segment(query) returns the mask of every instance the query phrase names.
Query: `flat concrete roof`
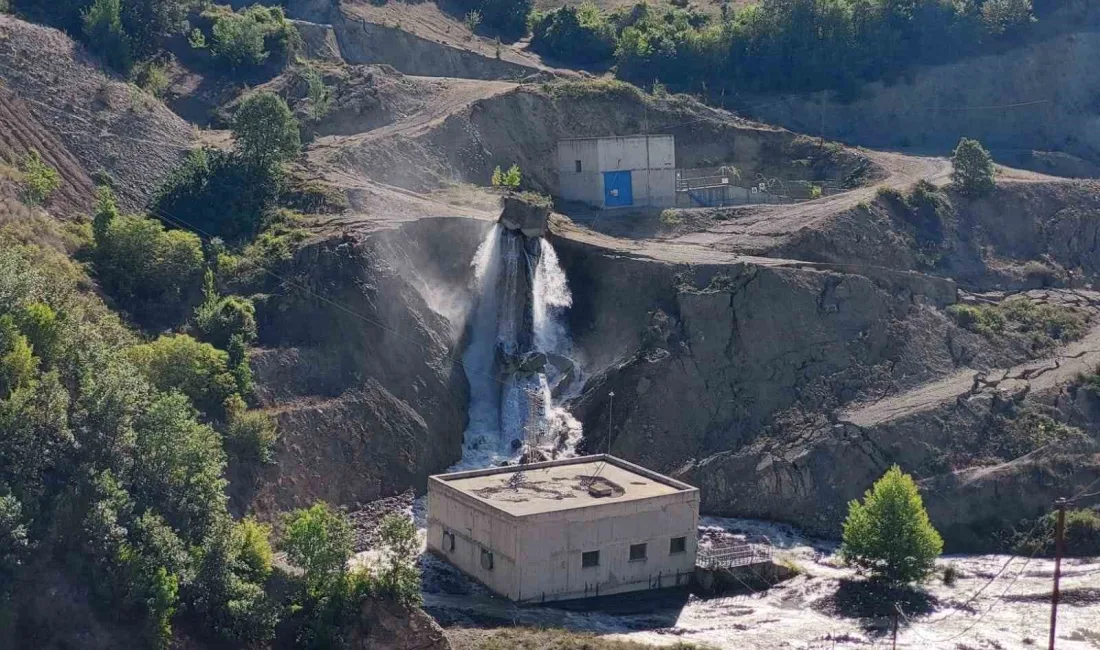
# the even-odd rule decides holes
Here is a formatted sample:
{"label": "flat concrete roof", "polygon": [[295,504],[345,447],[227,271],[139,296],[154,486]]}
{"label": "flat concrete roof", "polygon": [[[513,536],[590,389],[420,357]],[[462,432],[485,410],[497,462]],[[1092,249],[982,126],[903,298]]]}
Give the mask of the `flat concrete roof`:
{"label": "flat concrete roof", "polygon": [[[462,493],[473,497],[513,516],[521,516],[600,505],[634,501],[694,490],[692,486],[610,456],[598,455],[517,466],[510,466],[433,476],[437,480]],[[522,477],[513,483],[513,477],[522,471]]]}
{"label": "flat concrete roof", "polygon": [[627,139],[642,139],[646,138],[653,139],[673,139],[674,141],[675,136],[671,134],[634,134],[632,135],[614,135],[587,137],[567,138],[561,138],[557,142],[572,142],[587,141],[604,140]]}

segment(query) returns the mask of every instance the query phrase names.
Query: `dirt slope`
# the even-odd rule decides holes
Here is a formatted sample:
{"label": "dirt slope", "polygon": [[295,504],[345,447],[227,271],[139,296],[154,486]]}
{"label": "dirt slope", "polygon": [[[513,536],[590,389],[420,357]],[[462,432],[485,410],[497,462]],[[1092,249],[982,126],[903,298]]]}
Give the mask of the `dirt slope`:
{"label": "dirt slope", "polygon": [[[143,206],[160,182],[177,164],[191,144],[194,136],[191,127],[152,97],[100,69],[97,62],[67,36],[56,30],[24,22],[6,15],[0,15],[0,83],[21,100],[24,108],[42,128],[56,138],[68,152],[43,152],[45,156],[66,165],[66,179],[72,193],[88,186],[68,161],[75,159],[86,177],[106,172],[124,205],[132,210]],[[46,146],[48,142],[33,134],[23,137],[28,143],[37,138]]]}

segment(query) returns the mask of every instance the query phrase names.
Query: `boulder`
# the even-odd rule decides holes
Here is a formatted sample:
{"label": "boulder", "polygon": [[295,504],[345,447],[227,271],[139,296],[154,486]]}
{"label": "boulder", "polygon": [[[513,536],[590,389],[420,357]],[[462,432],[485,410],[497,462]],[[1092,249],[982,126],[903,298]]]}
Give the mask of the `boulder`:
{"label": "boulder", "polygon": [[546,198],[535,194],[523,193],[525,194],[510,194],[504,197],[504,208],[498,221],[507,229],[521,232],[524,236],[532,238],[541,237],[547,233],[551,204]]}

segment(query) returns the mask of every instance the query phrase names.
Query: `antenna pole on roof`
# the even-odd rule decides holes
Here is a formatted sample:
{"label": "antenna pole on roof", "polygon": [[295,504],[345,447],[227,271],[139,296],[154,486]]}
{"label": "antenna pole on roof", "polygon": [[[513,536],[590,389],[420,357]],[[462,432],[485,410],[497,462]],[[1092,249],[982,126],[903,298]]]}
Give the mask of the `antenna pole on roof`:
{"label": "antenna pole on roof", "polygon": [[612,390],[609,394],[609,420],[607,438],[607,455],[610,456],[611,452],[611,448],[613,425],[613,399],[615,394]]}

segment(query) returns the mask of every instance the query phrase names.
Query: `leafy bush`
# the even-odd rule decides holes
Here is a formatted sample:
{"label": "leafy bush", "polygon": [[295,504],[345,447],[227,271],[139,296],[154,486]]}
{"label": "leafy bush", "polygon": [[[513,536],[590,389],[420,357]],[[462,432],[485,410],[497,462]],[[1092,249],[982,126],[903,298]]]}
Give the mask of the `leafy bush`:
{"label": "leafy bush", "polygon": [[168,76],[168,65],[162,61],[152,60],[139,63],[133,68],[132,79],[137,85],[157,98],[163,99],[170,84]]}
{"label": "leafy bush", "polygon": [[956,148],[952,158],[953,167],[952,180],[954,187],[962,194],[970,196],[980,196],[988,194],[995,188],[995,168],[992,158],[977,140],[962,138]]}
{"label": "leafy bush", "polygon": [[522,178],[520,169],[517,165],[513,164],[506,172],[502,172],[501,167],[497,166],[492,173],[491,182],[492,186],[513,189],[518,189],[521,183]]}
{"label": "leafy bush", "polygon": [[92,257],[96,274],[105,291],[140,320],[155,323],[176,323],[197,285],[202,269],[203,256],[200,239],[189,232],[165,229],[158,221],[134,215],[101,218],[94,226],[95,241]]}
{"label": "leafy bush", "polygon": [[61,180],[57,171],[42,160],[41,156],[36,149],[32,149],[20,162],[20,170],[22,174],[23,195],[24,201],[32,205],[41,205],[47,202],[50,197],[61,185]]}
{"label": "leafy bush", "polygon": [[207,269],[204,280],[204,301],[196,308],[194,322],[201,339],[221,349],[228,349],[234,336],[239,336],[243,343],[250,343],[256,339],[255,309],[251,300],[238,296],[221,296],[216,289],[212,272]]}
{"label": "leafy bush", "polygon": [[419,604],[421,599],[420,586],[420,574],[415,562],[420,548],[415,524],[409,517],[398,514],[386,516],[381,522],[379,534],[382,547],[382,568],[378,575],[379,588],[383,594],[402,604]]}
{"label": "leafy bush", "polygon": [[334,510],[324,503],[319,502],[308,509],[295,510],[286,517],[284,532],[280,545],[291,562],[305,572],[305,577],[311,591],[318,592],[330,585],[347,572],[347,563],[351,556],[353,540],[351,525],[345,514]]}
{"label": "leafy bush", "polygon": [[458,6],[465,11],[465,21],[468,29],[472,31],[482,24],[494,30],[503,38],[507,40],[516,40],[520,38],[526,33],[528,17],[531,11],[532,0],[459,0]]}
{"label": "leafy bush", "polygon": [[96,0],[83,15],[83,35],[91,50],[104,57],[108,64],[117,70],[125,72],[129,70],[132,62],[130,38],[122,26],[122,8],[120,0]]}
{"label": "leafy bush", "polygon": [[188,397],[197,409],[211,418],[222,419],[226,416],[226,401],[238,394],[239,387],[229,365],[229,355],[207,343],[200,343],[188,335],[163,335],[152,342],[135,346],[128,351],[127,356],[153,385],[163,391],[176,390]]}
{"label": "leafy bush", "polygon": [[245,411],[231,415],[224,434],[224,440],[227,451],[232,456],[247,463],[273,463],[273,451],[277,436],[276,423],[272,417],[262,411]]}
{"label": "leafy bush", "polygon": [[[1100,512],[1094,509],[1083,509],[1067,509],[1065,517],[1065,553],[1072,557],[1100,557]],[[1044,515],[1037,520],[1022,521],[1010,538],[1010,546],[1015,552],[1026,555],[1039,554],[1049,557],[1054,555],[1055,545],[1056,513],[1051,512]]]}
{"label": "leafy bush", "polygon": [[849,505],[849,513],[844,525],[841,555],[845,562],[870,572],[872,576],[893,584],[903,584],[921,580],[934,570],[935,561],[942,551],[943,540],[930,523],[916,483],[895,464],[866,492],[863,503],[852,501]]}
{"label": "leafy bush", "polygon": [[996,37],[1014,34],[1033,21],[1032,8],[1032,0],[986,0],[981,7],[981,21],[983,29],[987,34]]}
{"label": "leafy bush", "polygon": [[191,152],[182,164],[165,180],[156,197],[153,212],[164,217],[169,223],[177,222],[211,236],[216,235],[234,241],[250,237],[264,228],[271,218],[271,211],[279,194],[281,183],[281,172],[276,169],[254,167],[248,164],[237,154],[213,149],[198,149]]}
{"label": "leafy bush", "polygon": [[614,53],[616,44],[616,29],[603,13],[592,2],[586,2],[577,7],[567,5],[545,13],[536,13],[531,16],[532,34],[531,48],[535,51],[562,61],[577,64],[592,64],[608,61]]}
{"label": "leafy bush", "polygon": [[216,58],[231,68],[254,68],[262,65],[272,58],[282,64],[289,63],[300,47],[300,37],[296,29],[286,18],[281,7],[267,7],[257,4],[235,13],[222,11],[215,14],[211,31],[210,49]]}

